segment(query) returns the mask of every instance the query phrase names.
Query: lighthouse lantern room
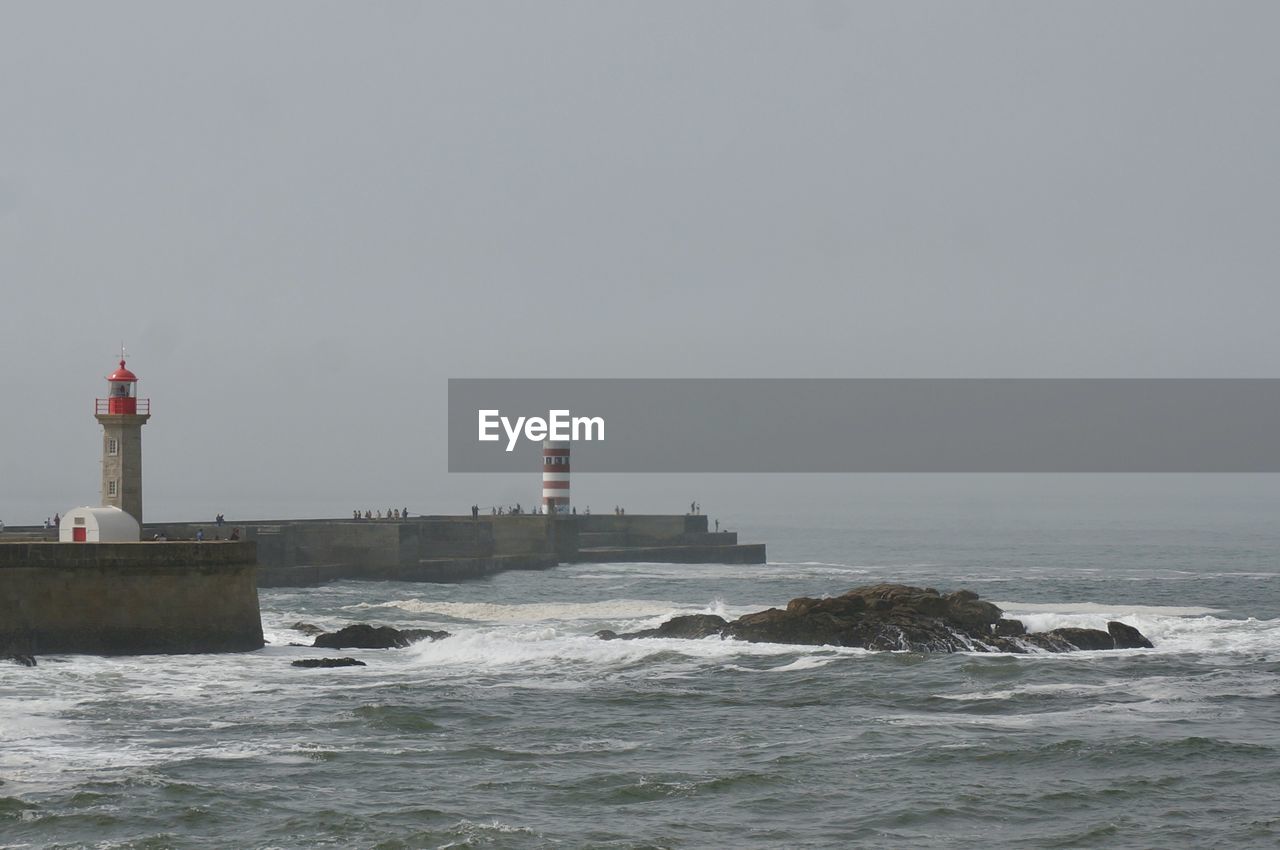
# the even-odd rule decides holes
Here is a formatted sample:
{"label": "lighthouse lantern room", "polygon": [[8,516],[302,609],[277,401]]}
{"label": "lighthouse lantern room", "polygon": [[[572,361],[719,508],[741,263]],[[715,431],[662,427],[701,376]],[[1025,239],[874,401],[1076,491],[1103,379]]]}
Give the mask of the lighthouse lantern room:
{"label": "lighthouse lantern room", "polygon": [[119,508],[129,515],[141,526],[143,520],[142,507],[142,480],[141,427],[150,419],[150,400],[137,398],[137,376],[127,368],[123,356],[116,370],[107,377],[107,397],[95,400],[95,417],[103,428],[102,479],[101,502],[103,506]]}
{"label": "lighthouse lantern room", "polygon": [[137,376],[131,371],[126,368],[125,362],[122,358],[117,369],[107,378],[108,384],[107,412],[113,414],[137,414],[137,401],[136,394]]}

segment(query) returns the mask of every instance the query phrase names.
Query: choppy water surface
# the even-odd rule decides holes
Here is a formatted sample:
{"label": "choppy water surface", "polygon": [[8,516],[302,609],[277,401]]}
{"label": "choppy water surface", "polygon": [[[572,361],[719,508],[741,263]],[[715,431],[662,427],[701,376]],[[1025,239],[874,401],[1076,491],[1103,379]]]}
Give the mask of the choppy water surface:
{"label": "choppy water surface", "polygon": [[[0,845],[8,847],[602,847],[1274,847],[1280,840],[1280,586],[1276,538],[1270,534],[1138,533],[1126,530],[959,539],[770,528],[755,534],[789,561],[757,566],[580,565],[462,585],[344,583],[319,589],[262,591],[268,649],[247,655],[125,658],[49,657],[34,669],[0,666]],[[1156,650],[1028,656],[911,654],[709,641],[597,641],[592,632],[649,627],[676,613],[707,611],[728,616],[882,580],[974,589],[1037,629],[1124,620],[1153,638]],[[298,619],[333,628],[352,621],[448,629],[455,637],[402,650],[333,652],[290,646]],[[291,659],[337,654],[359,657],[368,667],[311,671],[290,667]]]}

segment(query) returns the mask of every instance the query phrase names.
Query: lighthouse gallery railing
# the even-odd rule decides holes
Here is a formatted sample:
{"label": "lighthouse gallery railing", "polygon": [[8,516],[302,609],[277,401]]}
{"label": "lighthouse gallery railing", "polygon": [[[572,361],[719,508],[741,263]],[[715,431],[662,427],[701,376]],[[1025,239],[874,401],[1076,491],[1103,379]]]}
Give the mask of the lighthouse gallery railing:
{"label": "lighthouse gallery railing", "polygon": [[[115,397],[113,398],[99,398],[95,400],[95,415],[125,414],[132,415],[150,415],[150,398]],[[129,404],[133,401],[137,404]]]}

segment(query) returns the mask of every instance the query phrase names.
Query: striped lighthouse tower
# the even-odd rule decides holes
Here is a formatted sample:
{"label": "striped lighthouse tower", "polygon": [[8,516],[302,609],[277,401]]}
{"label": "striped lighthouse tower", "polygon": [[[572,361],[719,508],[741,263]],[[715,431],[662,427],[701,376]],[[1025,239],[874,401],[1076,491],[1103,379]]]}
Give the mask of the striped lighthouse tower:
{"label": "striped lighthouse tower", "polygon": [[543,464],[542,505],[546,514],[570,512],[570,443],[566,441],[543,440]]}

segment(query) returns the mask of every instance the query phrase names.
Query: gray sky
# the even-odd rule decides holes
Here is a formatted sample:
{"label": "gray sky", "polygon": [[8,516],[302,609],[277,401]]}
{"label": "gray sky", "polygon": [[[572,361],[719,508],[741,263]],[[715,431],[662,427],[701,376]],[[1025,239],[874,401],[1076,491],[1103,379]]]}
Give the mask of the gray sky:
{"label": "gray sky", "polygon": [[[0,6],[0,344],[9,377],[0,430],[0,519],[19,524],[98,499],[99,429],[90,414],[123,339],[156,413],[144,432],[148,517],[341,514],[358,505],[461,512],[472,502],[534,500],[537,479],[445,474],[444,406],[447,377],[1277,377],[1280,166],[1279,6],[1265,2],[940,2],[308,3],[7,3]],[[761,492],[734,477],[666,483],[642,476],[575,483],[576,500],[674,511],[705,490],[732,511],[778,499],[825,501],[861,484],[779,477]]]}

